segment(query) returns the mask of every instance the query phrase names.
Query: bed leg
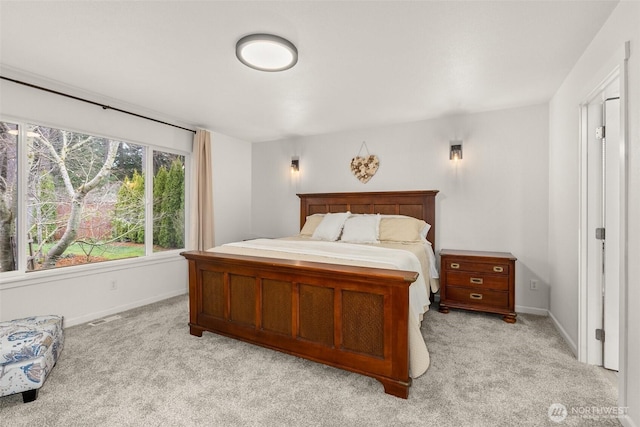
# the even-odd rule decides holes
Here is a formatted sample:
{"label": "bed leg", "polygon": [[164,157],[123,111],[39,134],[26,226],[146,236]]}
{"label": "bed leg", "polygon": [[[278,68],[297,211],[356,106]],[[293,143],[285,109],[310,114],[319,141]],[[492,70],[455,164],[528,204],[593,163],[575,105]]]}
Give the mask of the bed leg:
{"label": "bed leg", "polygon": [[382,383],[384,387],[385,393],[401,398],[406,399],[408,398],[409,390],[412,381],[410,377],[408,382],[401,381],[388,379],[383,379],[377,378]]}
{"label": "bed leg", "polygon": [[198,326],[191,324],[190,325],[190,334],[198,337],[202,337],[204,329]]}

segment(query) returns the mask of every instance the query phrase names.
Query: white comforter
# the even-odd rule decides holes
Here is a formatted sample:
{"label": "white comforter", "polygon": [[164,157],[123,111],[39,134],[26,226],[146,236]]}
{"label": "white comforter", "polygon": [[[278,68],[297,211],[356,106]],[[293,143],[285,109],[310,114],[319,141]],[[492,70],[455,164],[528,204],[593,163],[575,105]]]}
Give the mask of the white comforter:
{"label": "white comforter", "polygon": [[[208,250],[214,252],[283,258],[279,255],[269,254],[269,252],[287,253],[289,258],[309,261],[414,271],[420,273],[417,280],[410,285],[409,328],[409,355],[410,375],[415,378],[423,374],[429,366],[430,360],[428,351],[420,330],[421,321],[429,306],[429,294],[431,290],[437,291],[437,270],[435,266],[435,258],[429,244],[406,245],[402,248],[320,241],[305,239],[257,239],[248,241],[231,243]],[[428,285],[426,280],[427,276],[430,280]],[[420,256],[425,257],[421,263]]]}

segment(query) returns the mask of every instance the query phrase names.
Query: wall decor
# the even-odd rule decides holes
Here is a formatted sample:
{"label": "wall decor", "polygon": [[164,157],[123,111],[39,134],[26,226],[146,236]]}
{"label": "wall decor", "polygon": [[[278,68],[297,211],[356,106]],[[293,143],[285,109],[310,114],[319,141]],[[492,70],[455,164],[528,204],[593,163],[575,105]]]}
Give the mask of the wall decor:
{"label": "wall decor", "polygon": [[[357,179],[363,183],[367,183],[376,173],[380,165],[380,161],[376,155],[371,155],[364,140],[357,155],[352,158],[350,165],[351,171]],[[368,156],[360,156],[361,153],[364,146]]]}

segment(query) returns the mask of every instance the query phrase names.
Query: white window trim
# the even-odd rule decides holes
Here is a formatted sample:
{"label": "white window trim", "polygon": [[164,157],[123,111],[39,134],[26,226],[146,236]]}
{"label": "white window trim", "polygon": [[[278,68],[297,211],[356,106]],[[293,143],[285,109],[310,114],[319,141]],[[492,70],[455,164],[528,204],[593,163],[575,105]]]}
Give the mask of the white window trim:
{"label": "white window trim", "polygon": [[0,121],[18,125],[17,168],[17,178],[19,205],[16,232],[18,237],[23,236],[17,239],[18,261],[17,269],[13,271],[0,272],[0,290],[49,282],[65,278],[80,277],[130,268],[134,266],[142,266],[168,262],[173,259],[179,261],[184,259],[178,255],[190,247],[189,237],[190,217],[189,203],[185,203],[184,248],[153,252],[153,215],[146,215],[145,228],[145,255],[139,257],[114,260],[34,271],[27,271],[26,242],[27,229],[26,212],[27,163],[25,150],[25,145],[21,143],[26,138],[26,128],[29,124],[54,128],[94,136],[100,138],[112,139],[145,147],[144,164],[146,211],[151,208],[153,195],[152,180],[146,176],[153,176],[153,151],[159,151],[184,156],[185,178],[184,183],[185,199],[189,199],[190,191],[191,161],[191,153],[182,150],[116,136],[101,134],[90,131],[31,119],[8,116],[0,116]]}

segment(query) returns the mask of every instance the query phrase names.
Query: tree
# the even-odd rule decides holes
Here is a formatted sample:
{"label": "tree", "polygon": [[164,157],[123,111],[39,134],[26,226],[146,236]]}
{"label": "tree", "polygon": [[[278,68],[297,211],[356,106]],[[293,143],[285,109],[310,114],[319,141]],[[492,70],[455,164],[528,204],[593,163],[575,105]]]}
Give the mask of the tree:
{"label": "tree", "polygon": [[45,256],[45,266],[50,267],[54,266],[57,260],[76,239],[82,216],[84,200],[90,192],[104,185],[109,176],[117,154],[120,143],[117,141],[104,139],[67,131],[40,127],[34,127],[34,132],[37,136],[32,139],[32,157],[50,161],[58,172],[57,176],[62,182],[62,186],[70,205],[70,213],[62,236],[49,250]]}
{"label": "tree", "polygon": [[123,142],[120,146],[113,165],[111,175],[119,181],[124,181],[126,177],[132,177],[135,172],[141,171],[143,167],[142,162],[143,160],[144,146]]}
{"label": "tree", "polygon": [[161,166],[155,175],[153,183],[153,215],[154,219],[153,224],[153,243],[156,245],[160,245],[160,231],[162,223],[163,214],[162,207],[165,194],[165,190],[168,178],[168,170],[163,166]]}
{"label": "tree", "polygon": [[[40,243],[48,241],[56,232],[58,227],[57,220],[57,204],[55,194],[55,186],[53,178],[50,173],[40,173],[36,178],[37,185],[35,186],[34,197],[35,202],[32,214],[34,219],[34,225],[30,228],[35,229],[35,238],[36,242]],[[29,234],[33,234],[31,229]]]}
{"label": "tree", "polygon": [[164,190],[160,209],[162,214],[160,224],[159,245],[167,248],[178,248],[184,246],[183,208],[184,200],[184,168],[182,163],[178,160],[174,160],[168,173]]}
{"label": "tree", "polygon": [[114,218],[112,222],[113,228],[112,232],[115,239],[122,241],[129,241],[137,243],[144,243],[145,209],[144,201],[145,185],[144,177],[135,170],[132,177],[125,177],[124,181],[118,191]]}
{"label": "tree", "polygon": [[17,139],[15,135],[10,132],[18,130],[16,125],[14,130],[6,123],[0,121],[0,271],[11,271],[16,268],[14,250],[14,245],[12,241],[15,237],[16,232],[15,223],[17,208],[17,167],[16,163],[17,159]]}

